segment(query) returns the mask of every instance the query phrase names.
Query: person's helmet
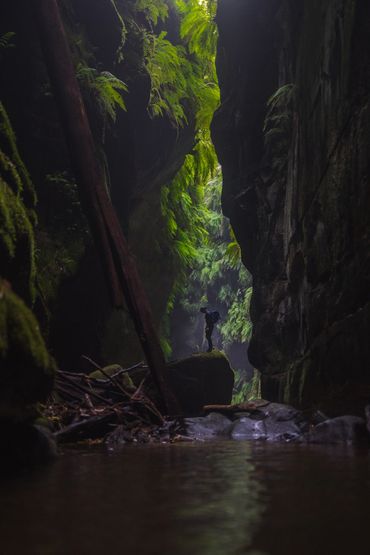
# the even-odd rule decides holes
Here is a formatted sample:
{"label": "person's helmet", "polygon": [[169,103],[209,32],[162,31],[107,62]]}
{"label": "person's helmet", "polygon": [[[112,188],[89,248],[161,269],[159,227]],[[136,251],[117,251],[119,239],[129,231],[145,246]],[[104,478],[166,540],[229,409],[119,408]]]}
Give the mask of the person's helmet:
{"label": "person's helmet", "polygon": [[200,312],[203,313],[207,313],[207,307],[202,307],[201,309],[200,307]]}

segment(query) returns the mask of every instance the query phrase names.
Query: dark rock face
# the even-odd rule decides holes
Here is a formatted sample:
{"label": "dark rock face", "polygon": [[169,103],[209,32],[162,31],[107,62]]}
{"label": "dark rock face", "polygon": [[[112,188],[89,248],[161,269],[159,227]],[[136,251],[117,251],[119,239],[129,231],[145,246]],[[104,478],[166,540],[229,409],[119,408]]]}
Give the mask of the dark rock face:
{"label": "dark rock face", "polygon": [[[370,248],[369,215],[370,205],[369,171],[370,123],[370,52],[367,45],[370,28],[370,3],[359,0],[351,2],[336,0],[330,2],[251,0],[219,0],[218,21],[220,36],[217,61],[223,102],[213,122],[213,134],[224,175],[223,205],[241,245],[244,262],[253,275],[254,291],[251,308],[254,330],[249,350],[250,361],[262,372],[262,393],[265,398],[292,403],[297,406],[308,406],[315,402],[326,408],[328,394],[346,399],[346,387],[362,390],[369,385],[370,341]],[[266,101],[285,84],[291,85],[289,101],[282,102],[278,115],[289,120],[289,129],[283,137],[278,122],[275,147],[266,147],[263,128],[267,112]],[[364,406],[366,399],[359,400],[360,394],[352,403]]]}

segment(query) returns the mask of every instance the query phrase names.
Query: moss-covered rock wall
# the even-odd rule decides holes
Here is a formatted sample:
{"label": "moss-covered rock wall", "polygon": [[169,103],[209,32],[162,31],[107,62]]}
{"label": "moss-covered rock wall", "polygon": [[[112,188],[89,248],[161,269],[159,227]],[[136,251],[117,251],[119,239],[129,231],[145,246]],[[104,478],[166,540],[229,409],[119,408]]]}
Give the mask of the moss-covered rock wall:
{"label": "moss-covered rock wall", "polygon": [[367,45],[370,29],[370,5],[364,0],[304,0],[300,2],[276,0],[219,0],[217,21],[219,26],[218,68],[222,98],[222,105],[214,120],[213,133],[224,174],[223,204],[242,247],[244,262],[253,275],[254,290],[251,308],[254,329],[249,351],[250,360],[262,373],[262,394],[267,398],[305,406],[317,403],[329,407],[336,398],[343,409],[347,399],[360,406],[369,396],[370,373],[370,298],[369,161],[370,133],[370,52]]}

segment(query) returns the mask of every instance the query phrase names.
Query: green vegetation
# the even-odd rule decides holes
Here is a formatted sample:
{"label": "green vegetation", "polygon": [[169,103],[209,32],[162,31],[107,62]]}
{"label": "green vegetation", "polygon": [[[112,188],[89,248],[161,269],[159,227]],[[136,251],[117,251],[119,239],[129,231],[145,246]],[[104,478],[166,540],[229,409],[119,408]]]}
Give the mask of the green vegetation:
{"label": "green vegetation", "polygon": [[24,303],[11,289],[9,284],[3,280],[0,280],[0,413],[0,419],[22,419],[29,414],[30,405],[45,399],[51,388],[53,381],[53,374],[56,365],[47,351],[36,320],[29,308]]}
{"label": "green vegetation", "polygon": [[162,250],[166,249],[172,259],[172,267],[176,267],[176,279],[168,300],[166,314],[162,326],[162,344],[167,354],[171,354],[170,335],[170,316],[176,303],[180,304],[192,319],[198,315],[200,303],[212,302],[223,308],[225,316],[219,327],[223,345],[226,349],[234,342],[244,343],[250,338],[251,324],[248,314],[251,291],[250,277],[241,263],[239,247],[226,220],[221,213],[220,199],[221,191],[221,174],[210,135],[210,125],[213,115],[219,104],[219,91],[215,67],[217,28],[214,22],[216,1],[189,0],[185,2],[179,0],[175,2],[181,16],[180,35],[181,42],[174,44],[169,41],[165,32],[161,31],[156,35],[152,26],[143,33],[146,67],[151,77],[151,89],[149,112],[152,117],[167,116],[176,128],[189,124],[189,113],[195,119],[196,141],[192,153],[187,155],[181,168],[170,183],[163,185],[161,191],[161,210],[163,221],[156,238]]}
{"label": "green vegetation", "polygon": [[30,407],[39,400],[43,400],[51,389],[55,365],[46,348],[35,317],[22,298],[30,305],[35,301],[36,293],[35,237],[34,233],[36,196],[30,177],[17,148],[16,138],[4,107],[0,102],[0,264],[2,273],[0,280],[0,419],[22,420],[34,414]]}
{"label": "green vegetation", "polygon": [[13,32],[7,32],[0,36],[0,61],[1,59],[2,54],[3,56],[4,51],[10,48],[14,48],[15,44],[14,45],[13,39],[15,39],[15,33]]}
{"label": "green vegetation", "polygon": [[250,381],[246,381],[245,377],[241,371],[235,370],[234,371],[235,378],[233,395],[232,404],[238,404],[257,399],[261,399],[261,385],[260,374],[258,370],[254,370],[253,376]]}
{"label": "green vegetation", "polygon": [[188,122],[185,111],[195,114],[199,142],[205,139],[209,141],[209,127],[213,114],[219,103],[219,93],[214,62],[216,49],[217,31],[213,19],[215,2],[209,2],[209,7],[198,0],[189,2],[178,1],[177,5],[182,17],[180,32],[183,42],[175,45],[166,39],[166,32],[162,31],[158,36],[153,33],[146,33],[146,66],[151,78],[152,86],[149,107],[150,113],[154,116],[167,114],[176,126],[181,126]]}
{"label": "green vegetation", "polygon": [[46,202],[53,207],[49,214],[44,215],[36,231],[36,250],[37,282],[39,293],[42,299],[46,319],[49,320],[49,312],[53,307],[57,298],[59,287],[63,280],[74,275],[77,271],[78,265],[85,252],[87,246],[91,240],[87,222],[82,212],[75,180],[66,172],[59,172],[45,176],[45,188],[47,192]]}
{"label": "green vegetation", "polygon": [[[92,45],[90,29],[77,18],[77,8],[68,0],[61,3],[77,76],[86,105],[98,152],[107,172],[107,186],[110,182],[104,149],[110,144],[105,137],[120,133],[126,118],[117,118],[120,111],[130,110],[135,101],[130,96],[130,86],[134,90],[142,82],[149,116],[154,119],[163,118],[172,125],[169,135],[195,137],[191,152],[174,156],[166,175],[183,164],[171,180],[151,192],[155,214],[149,211],[151,219],[151,236],[145,236],[143,268],[166,256],[163,267],[150,274],[150,280],[166,282],[161,289],[162,300],[155,309],[157,315],[162,313],[167,300],[167,308],[163,326],[164,344],[169,354],[169,317],[175,304],[181,303],[191,318],[198,313],[200,302],[220,305],[225,311],[219,327],[224,348],[236,342],[245,342],[250,336],[249,310],[250,278],[240,262],[240,249],[226,220],[222,217],[220,205],[221,175],[210,135],[211,120],[220,100],[215,65],[217,30],[215,23],[216,0],[110,0],[107,6],[112,27],[112,40],[103,54],[104,45]],[[47,318],[57,305],[59,288],[65,278],[73,278],[91,240],[81,210],[76,187],[63,152],[56,156],[37,177],[38,191],[41,207],[37,229],[35,215],[36,197],[33,185],[16,147],[16,140],[4,110],[0,110],[2,139],[0,143],[0,211],[1,221],[0,246],[2,267],[13,268],[9,274],[3,276],[26,301],[38,298],[37,309]],[[59,123],[49,102],[50,92],[44,72],[38,68],[34,93],[40,105],[35,108],[35,121],[41,123],[35,135],[43,146],[48,132],[59,129]],[[0,49],[4,51],[13,44],[13,33],[0,37]],[[21,279],[23,270],[28,275],[22,278],[28,289],[18,287],[17,279]],[[45,133],[43,117],[48,118],[49,128]],[[62,146],[62,139],[57,135],[54,145]],[[179,140],[179,153],[183,146]],[[122,163],[125,155],[123,146]]]}
{"label": "green vegetation", "polygon": [[215,178],[206,184],[204,192],[202,219],[202,228],[205,232],[198,241],[194,258],[191,265],[191,271],[181,289],[180,303],[187,312],[194,318],[198,315],[200,305],[215,304],[221,309],[222,319],[218,327],[220,332],[223,349],[227,349],[233,343],[244,343],[250,339],[251,325],[249,317],[249,307],[251,292],[251,278],[241,262],[239,249],[235,239],[231,234],[228,222],[222,215],[220,202],[222,184],[220,171]]}
{"label": "green vegetation", "polygon": [[35,255],[34,225],[36,220],[35,211],[36,197],[32,183],[18,151],[14,132],[3,104],[0,101],[0,260],[2,276],[11,281],[16,291],[26,300],[31,303],[35,300],[35,280],[36,276]]}
{"label": "green vegetation", "polygon": [[111,73],[107,71],[99,71],[80,62],[77,68],[76,75],[82,89],[85,93],[85,100],[88,95],[89,101],[94,105],[95,109],[101,116],[105,123],[110,122],[115,122],[118,108],[126,111],[126,106],[122,94],[128,90],[124,82],[119,79]]}

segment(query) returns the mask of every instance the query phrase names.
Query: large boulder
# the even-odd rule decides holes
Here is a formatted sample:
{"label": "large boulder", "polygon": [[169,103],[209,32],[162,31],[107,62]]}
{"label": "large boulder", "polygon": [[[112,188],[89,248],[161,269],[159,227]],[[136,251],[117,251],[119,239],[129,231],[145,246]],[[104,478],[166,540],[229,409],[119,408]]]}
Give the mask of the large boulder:
{"label": "large boulder", "polygon": [[196,354],[184,359],[174,362],[168,363],[168,372],[169,382],[178,400],[183,413],[189,415],[194,415],[202,413],[204,406],[214,404],[227,405],[231,403],[234,380],[234,373],[227,358],[222,352],[216,351],[209,353]]}

